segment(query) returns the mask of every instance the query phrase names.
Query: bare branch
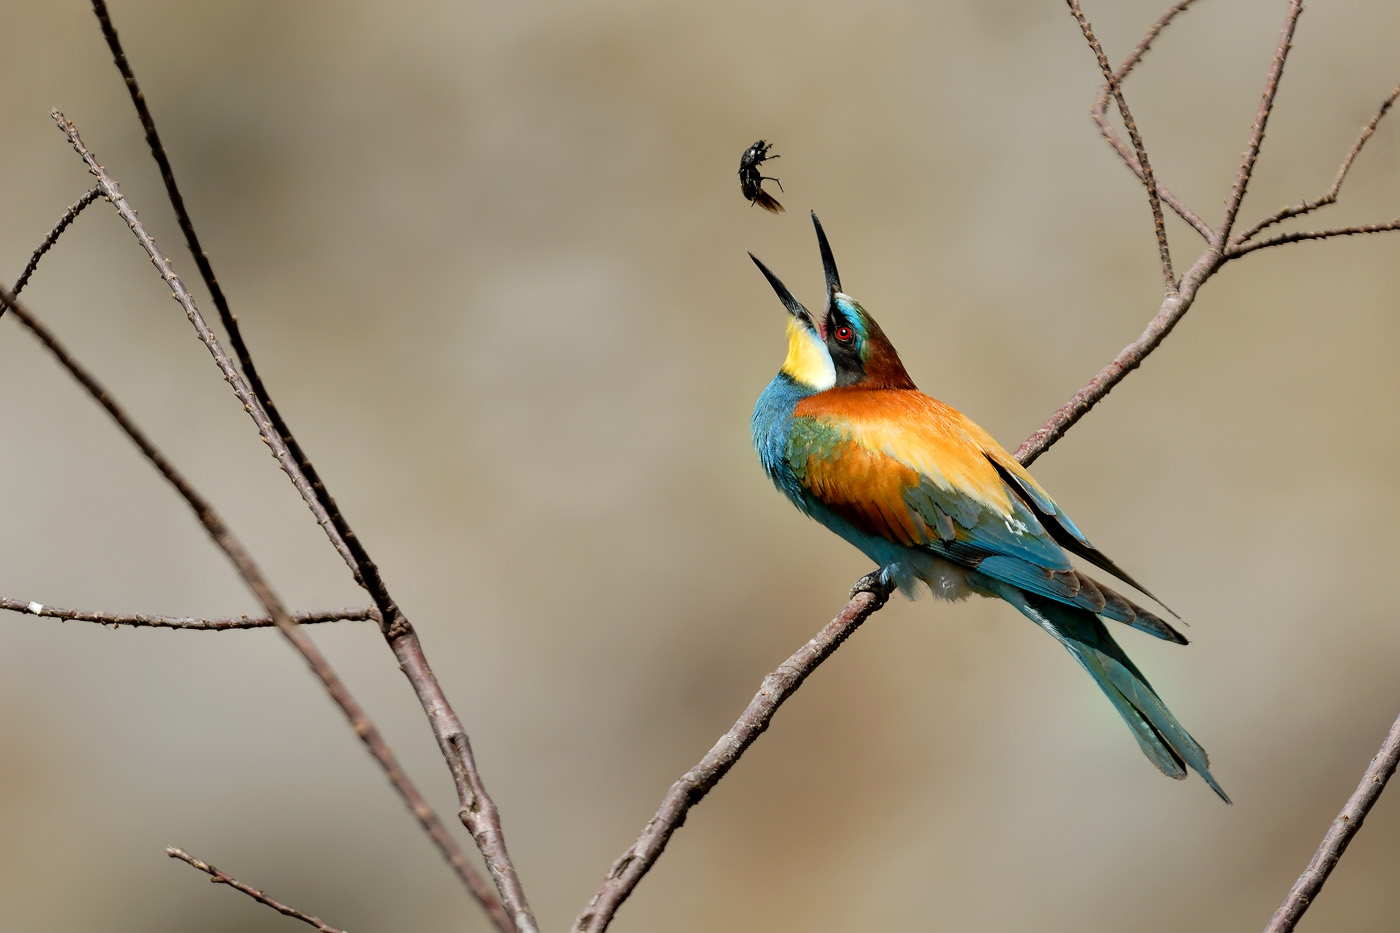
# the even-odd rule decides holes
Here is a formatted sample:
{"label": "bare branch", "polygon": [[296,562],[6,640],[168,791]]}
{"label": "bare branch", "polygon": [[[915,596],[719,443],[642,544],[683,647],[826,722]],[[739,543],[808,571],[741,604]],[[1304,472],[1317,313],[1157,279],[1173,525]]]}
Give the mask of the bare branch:
{"label": "bare branch", "polygon": [[[195,232],[152,118],[103,0],[92,0],[93,8],[140,119],[188,245],[225,326],[257,406],[257,412],[245,401],[270,447],[360,585],[364,587],[380,612],[382,629],[422,705],[457,787],[461,820],[477,841],[501,896],[510,909],[510,922],[523,933],[534,931],[536,924],[507,850],[496,810],[478,776],[474,783],[468,779],[477,772],[465,731],[431,670],[415,630],[392,597],[377,568],[273,402],[257,372],[238,325]],[[499,927],[503,918],[493,915]]]}
{"label": "bare branch", "polygon": [[[1260,248],[1311,239],[1379,232],[1400,228],[1400,221],[1316,231],[1284,234],[1262,241],[1240,245],[1274,220],[1267,220],[1233,241],[1228,237],[1253,172],[1301,8],[1301,0],[1291,0],[1283,34],[1266,79],[1262,100],[1220,228],[1212,231],[1196,216],[1177,211],[1211,243],[1182,281],[1178,295],[1170,292],[1146,329],[1064,405],[1016,451],[1027,466],[1114,387],[1154,350],[1191,306],[1199,286],[1224,263]],[[1110,92],[1119,100],[1118,83],[1131,71],[1163,29],[1194,1],[1184,0],[1174,5],[1155,23],[1109,82],[1092,111],[1105,137],[1145,183],[1149,171],[1138,164],[1141,156],[1140,139],[1133,137],[1138,156],[1131,155],[1102,116]],[[1400,92],[1398,86],[1361,134],[1347,156],[1328,195],[1333,201],[1356,155]],[[1107,62],[1075,0],[1068,0],[1100,63],[1102,72]],[[1154,208],[1154,222],[1159,234],[1159,250],[1165,250],[1159,208]],[[1274,216],[1281,220],[1288,209]]]}
{"label": "bare branch", "polygon": [[1156,349],[1191,307],[1201,285],[1225,261],[1217,251],[1207,249],[1185,276],[1177,292],[1166,297],[1157,313],[1140,336],[1126,347],[1091,380],[1062,406],[1016,450],[1015,456],[1027,467],[1056,441]]}
{"label": "bare branch", "polygon": [[390,642],[401,669],[408,678],[440,742],[446,741],[450,746],[443,751],[458,793],[459,819],[471,834],[509,911],[501,918],[508,923],[513,923],[520,933],[536,933],[536,921],[528,905],[522,885],[508,853],[498,810],[487,790],[476,765],[469,738],[456,719],[416,637],[400,637]]}
{"label": "bare branch", "polygon": [[[42,258],[84,209],[102,195],[99,186],[94,186],[81,198],[67,209],[58,222],[35,250],[25,268],[13,287],[12,293],[17,296],[27,284]],[[4,314],[4,307],[0,307],[0,315]]]}
{"label": "bare branch", "polygon": [[[489,845],[482,853],[508,911],[506,918],[495,913],[490,905],[496,900],[482,901],[498,926],[503,919],[513,922],[519,933],[533,933],[536,925],[504,843],[497,812],[479,781],[474,785],[465,778],[476,766],[459,759],[470,750],[464,731],[430,669],[413,629],[391,600],[385,607],[376,600],[388,640],[421,702],[457,785],[460,818],[479,845]],[[347,563],[354,569],[359,564],[282,438],[205,321],[189,291],[147,231],[118,186],[83,143],[74,125],[55,109],[53,117],[97,180],[100,188],[138,239],[181,307],[278,462]],[[466,862],[453,862],[460,876],[479,901],[484,890]]]}
{"label": "bare branch", "polygon": [[1279,44],[1267,75],[1261,101],[1233,188],[1226,200],[1224,215],[1211,244],[1222,251],[1228,241],[1254,170],[1285,64],[1292,47],[1292,39],[1302,8],[1302,0],[1290,0]]}
{"label": "bare branch", "polygon": [[[1397,85],[1387,97],[1369,123],[1363,128],[1354,144],[1344,158],[1331,186],[1326,193],[1315,199],[1305,201],[1298,205],[1285,207],[1263,219],[1232,239],[1232,246],[1238,246],[1247,242],[1266,228],[1287,219],[1303,215],[1336,202],[1342,185],[1353,163],[1364,145],[1374,133],[1379,123],[1400,95],[1400,85]],[[1240,255],[1249,250],[1241,250],[1234,254]]]}
{"label": "bare branch", "polygon": [[1093,52],[1127,129],[1146,190],[1153,218],[1165,288],[1169,295],[1175,292],[1176,284],[1157,185],[1141,136],[1123,95],[1120,80],[1110,64],[1089,22],[1083,13],[1077,0],[1066,0],[1070,9]]}
{"label": "bare branch", "polygon": [[167,847],[166,852],[169,857],[181,860],[195,868],[209,875],[212,883],[227,885],[282,914],[302,921],[325,933],[344,933],[344,931],[325,923],[317,917],[309,915],[276,900],[258,890],[240,882],[203,861],[176,847]]}
{"label": "bare branch", "polygon": [[886,603],[892,588],[867,578],[859,583],[847,607],[812,639],[765,678],[760,689],[733,727],[723,735],[701,761],[672,785],[657,812],[634,843],[614,863],[607,878],[573,926],[575,933],[600,933],[608,927],[618,908],[658,859],[673,832],[683,824],[687,813],[733,766],[741,755],[767,728],[778,708],[798,689],[810,673],[839,647],[866,619]]}
{"label": "bare branch", "polygon": [[[270,616],[241,616],[218,618],[198,618],[145,614],[123,614],[62,608],[31,601],[0,597],[0,609],[45,618],[53,618],[65,621],[93,622],[106,626],[125,626],[206,631],[223,631],[275,627],[276,623]],[[293,623],[299,625],[347,621],[378,621],[378,609],[368,607],[295,613],[288,615]]]}
{"label": "bare branch", "polygon": [[64,368],[92,395],[151,463],[187,502],[216,545],[222,550],[276,625],[303,657],[340,709],[440,852],[487,909],[501,910],[490,890],[467,862],[464,854],[412,782],[383,737],[307,634],[292,621],[270,584],[210,503],[189,483],[97,381],[8,291],[0,288],[0,305],[8,305],[14,317],[34,334]]}
{"label": "bare branch", "polygon": [[1265,933],[1290,933],[1316,897],[1352,839],[1360,829],[1365,818],[1378,799],[1400,762],[1400,718],[1396,719],[1377,753],[1366,770],[1360,783],[1328,830],[1313,858],[1265,929]]}
{"label": "bare branch", "polygon": [[1400,219],[1394,219],[1387,222],[1376,224],[1358,225],[1314,231],[1301,231],[1281,234],[1262,240],[1250,242],[1233,248],[1227,255],[1226,259],[1234,259],[1259,249],[1302,241],[1391,231],[1400,229]]}
{"label": "bare branch", "polygon": [[[64,609],[0,597],[0,608],[38,616],[98,622],[102,624],[209,630],[222,630],[274,626],[278,624],[274,618],[187,619],[141,614],[124,615]],[[501,931],[511,933],[515,928],[499,901],[470,866],[462,853],[395,762],[391,761],[390,777],[393,781],[396,770],[407,786],[410,807],[471,892],[476,896]],[[44,253],[52,246],[82,210],[103,193],[100,182],[69,209],[35,252],[16,286],[15,293],[26,284]],[[377,607],[336,613],[300,614],[290,617],[294,623],[301,624],[355,618],[382,622],[383,617]],[[0,315],[9,307],[14,293],[7,299],[0,291]],[[50,336],[46,341],[53,351],[62,352]],[[481,786],[473,764],[471,770],[476,786]],[[370,738],[356,725],[356,729],[369,744]],[[425,812],[433,825],[424,824]],[[419,667],[426,668],[425,659]]]}
{"label": "bare branch", "polygon": [[[1145,183],[1146,175],[1142,164],[1132,150],[1122,141],[1106,117],[1107,104],[1112,92],[1112,85],[1106,83],[1091,109],[1091,115],[1104,137],[1113,147],[1128,167]],[[1145,55],[1158,35],[1180,14],[1193,4],[1196,0],[1180,0],[1152,25],[1142,39],[1114,74],[1117,83],[1121,83]],[[1158,181],[1156,188],[1161,201],[1170,207],[1209,242],[1212,232],[1210,226]]]}

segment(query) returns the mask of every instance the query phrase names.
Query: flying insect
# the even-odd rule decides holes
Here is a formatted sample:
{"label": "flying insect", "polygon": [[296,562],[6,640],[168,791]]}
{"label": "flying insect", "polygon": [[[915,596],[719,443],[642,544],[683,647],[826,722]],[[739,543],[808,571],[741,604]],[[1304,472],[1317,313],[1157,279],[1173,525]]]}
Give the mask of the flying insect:
{"label": "flying insect", "polygon": [[785,208],[770,194],[762,188],[763,181],[773,180],[783,191],[779,178],[761,175],[761,164],[767,160],[779,158],[778,154],[768,155],[772,145],[760,138],[742,154],[738,172],[743,196],[752,203],[757,204],[772,213],[784,212]]}

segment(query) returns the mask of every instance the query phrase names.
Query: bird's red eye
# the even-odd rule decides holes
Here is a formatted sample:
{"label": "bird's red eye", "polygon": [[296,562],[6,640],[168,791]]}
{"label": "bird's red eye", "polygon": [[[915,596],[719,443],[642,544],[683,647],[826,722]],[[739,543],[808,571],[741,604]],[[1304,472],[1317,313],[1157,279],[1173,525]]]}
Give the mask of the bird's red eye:
{"label": "bird's red eye", "polygon": [[835,334],[837,340],[843,344],[850,343],[853,338],[854,333],[851,327],[847,325],[841,325],[836,329]]}

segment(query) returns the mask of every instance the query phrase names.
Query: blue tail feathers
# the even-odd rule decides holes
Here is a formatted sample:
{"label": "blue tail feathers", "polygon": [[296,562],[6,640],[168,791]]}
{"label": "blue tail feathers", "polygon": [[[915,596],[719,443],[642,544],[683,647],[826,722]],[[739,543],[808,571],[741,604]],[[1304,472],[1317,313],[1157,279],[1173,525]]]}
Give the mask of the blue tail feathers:
{"label": "blue tail feathers", "polygon": [[1057,639],[1091,675],[1128,725],[1145,755],[1165,774],[1177,780],[1185,778],[1188,767],[1200,774],[1215,793],[1228,804],[1230,799],[1211,773],[1207,753],[1186,730],[1161,700],[1146,679],[1114,640],[1101,619],[1094,613],[1003,585],[1000,595]]}

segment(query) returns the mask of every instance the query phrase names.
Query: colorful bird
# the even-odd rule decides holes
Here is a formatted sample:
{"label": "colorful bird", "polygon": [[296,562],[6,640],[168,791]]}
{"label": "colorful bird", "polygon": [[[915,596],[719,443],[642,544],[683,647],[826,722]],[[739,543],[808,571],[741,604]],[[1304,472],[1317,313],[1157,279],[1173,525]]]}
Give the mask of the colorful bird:
{"label": "colorful bird", "polygon": [[761,261],[749,254],[789,312],[787,356],[781,370],[759,398],[751,420],[753,442],[772,482],[803,512],[860,549],[879,566],[878,579],[911,595],[920,582],[938,596],[952,601],[973,594],[1004,599],[1059,641],[1092,676],[1131,730],[1145,755],[1168,776],[1181,780],[1193,768],[1226,803],[1230,800],[1210,772],[1207,754],[1168,709],[1110,634],[1103,620],[1117,621],[1180,645],[1188,640],[1161,618],[1076,570],[1068,557],[1072,553],[1156,599],[1092,545],[1027,471],[985,431],[954,409],[918,391],[889,340],[869,313],[842,290],[830,247],[814,212],[813,216],[828,289],[823,315],[812,315]]}

